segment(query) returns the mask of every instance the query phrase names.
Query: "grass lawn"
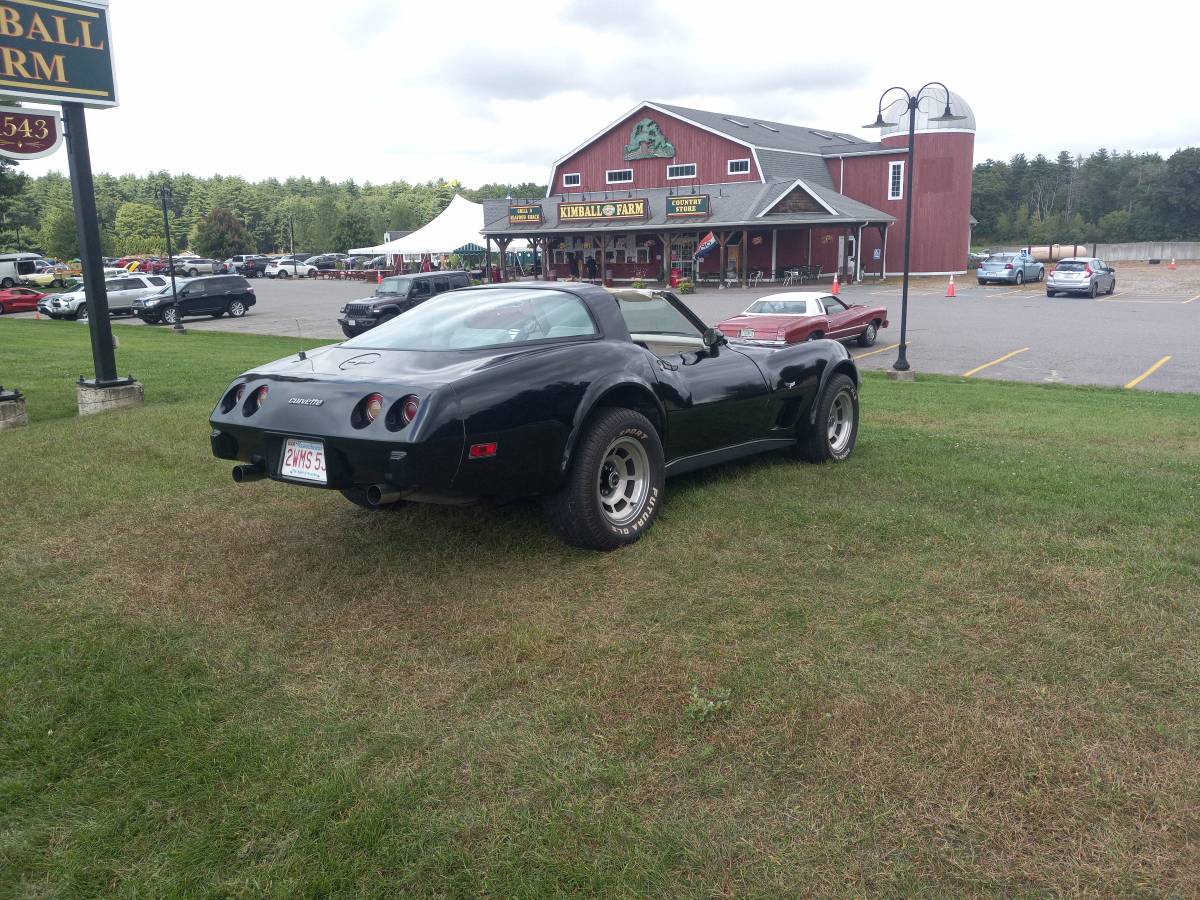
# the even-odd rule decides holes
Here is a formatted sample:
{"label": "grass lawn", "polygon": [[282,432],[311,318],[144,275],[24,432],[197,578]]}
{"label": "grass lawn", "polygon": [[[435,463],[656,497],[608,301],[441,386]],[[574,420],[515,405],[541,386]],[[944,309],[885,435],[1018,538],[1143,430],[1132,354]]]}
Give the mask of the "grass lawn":
{"label": "grass lawn", "polygon": [[206,418],[221,389],[240,369],[296,349],[291,339],[122,329],[118,364],[146,381],[147,407],[81,421],[72,416],[74,376],[89,370],[85,328],[0,320],[0,380],[29,394],[32,426],[0,435],[6,466],[0,520],[0,896],[327,896],[604,894],[666,896],[904,894],[1199,894],[1200,877],[1200,397],[925,377],[909,386],[868,375],[858,452],[846,465],[807,467],[780,454],[671,481],[659,523],[640,544],[607,556],[564,548],[544,528],[535,504],[368,514],[330,493],[266,482],[235,487],[226,464],[209,457]]}

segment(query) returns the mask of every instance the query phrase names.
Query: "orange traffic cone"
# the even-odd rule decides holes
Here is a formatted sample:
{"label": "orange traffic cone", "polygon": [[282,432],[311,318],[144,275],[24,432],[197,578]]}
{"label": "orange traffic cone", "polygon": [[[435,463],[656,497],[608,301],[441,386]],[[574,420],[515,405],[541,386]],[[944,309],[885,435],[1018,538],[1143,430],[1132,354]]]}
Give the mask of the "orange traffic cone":
{"label": "orange traffic cone", "polygon": [[956,296],[954,277],[951,273],[945,297],[950,298],[955,298]]}
{"label": "orange traffic cone", "polygon": [[1173,270],[1177,268],[1174,256],[1169,263],[1168,269]]}
{"label": "orange traffic cone", "polygon": [[838,274],[839,273],[835,272],[831,290],[832,295],[837,296],[840,294],[840,288]]}
{"label": "orange traffic cone", "polygon": [[35,320],[40,320],[40,308],[35,306]]}

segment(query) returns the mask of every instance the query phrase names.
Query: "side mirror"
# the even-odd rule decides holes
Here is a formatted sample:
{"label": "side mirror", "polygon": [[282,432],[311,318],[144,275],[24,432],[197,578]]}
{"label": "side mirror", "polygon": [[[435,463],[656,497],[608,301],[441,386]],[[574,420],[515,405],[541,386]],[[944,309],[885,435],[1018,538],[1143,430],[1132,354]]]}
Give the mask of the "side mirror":
{"label": "side mirror", "polygon": [[704,331],[702,338],[705,347],[709,349],[713,349],[728,342],[726,337],[718,328],[709,328]]}

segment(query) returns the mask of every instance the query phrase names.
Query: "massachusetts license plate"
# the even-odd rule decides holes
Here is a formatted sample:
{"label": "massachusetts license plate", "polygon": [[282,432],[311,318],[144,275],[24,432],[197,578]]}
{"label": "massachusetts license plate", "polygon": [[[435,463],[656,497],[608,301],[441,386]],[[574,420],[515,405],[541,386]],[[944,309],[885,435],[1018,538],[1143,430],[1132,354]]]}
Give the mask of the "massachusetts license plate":
{"label": "massachusetts license plate", "polygon": [[327,483],[325,456],[322,442],[296,439],[286,439],[284,447],[280,470],[281,477],[323,484]]}
{"label": "massachusetts license plate", "polygon": [[754,329],[741,329],[739,332],[739,336],[745,338],[752,338],[754,335]]}

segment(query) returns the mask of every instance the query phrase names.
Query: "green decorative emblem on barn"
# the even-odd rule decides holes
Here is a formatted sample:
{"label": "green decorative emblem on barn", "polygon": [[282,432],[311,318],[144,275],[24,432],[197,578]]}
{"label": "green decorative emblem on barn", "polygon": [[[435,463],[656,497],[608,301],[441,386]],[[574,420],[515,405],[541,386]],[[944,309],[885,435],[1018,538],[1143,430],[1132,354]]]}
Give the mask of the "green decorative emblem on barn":
{"label": "green decorative emblem on barn", "polygon": [[653,119],[645,118],[637,123],[632,130],[629,144],[624,149],[624,160],[629,161],[644,159],[661,158],[672,159],[676,154],[675,147],[664,136],[659,126]]}

